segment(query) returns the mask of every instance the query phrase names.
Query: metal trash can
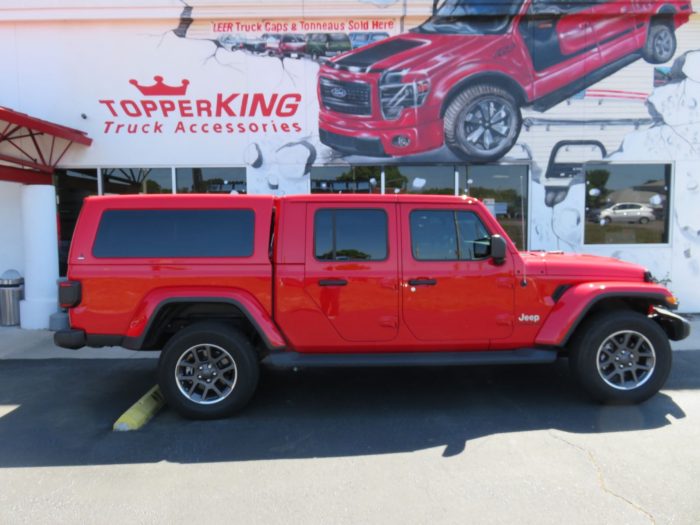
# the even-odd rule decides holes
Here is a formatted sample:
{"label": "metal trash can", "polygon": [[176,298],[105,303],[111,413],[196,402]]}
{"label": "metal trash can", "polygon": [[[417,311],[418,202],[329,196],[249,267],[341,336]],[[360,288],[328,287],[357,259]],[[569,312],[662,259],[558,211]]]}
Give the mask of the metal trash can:
{"label": "metal trash can", "polygon": [[20,324],[20,313],[19,302],[23,299],[24,285],[24,280],[16,270],[8,270],[0,276],[0,326],[12,326]]}

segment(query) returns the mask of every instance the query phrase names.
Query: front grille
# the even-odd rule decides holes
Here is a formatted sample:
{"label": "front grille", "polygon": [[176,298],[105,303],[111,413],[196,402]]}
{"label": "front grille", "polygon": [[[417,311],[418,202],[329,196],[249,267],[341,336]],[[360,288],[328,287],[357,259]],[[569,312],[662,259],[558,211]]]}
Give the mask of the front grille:
{"label": "front grille", "polygon": [[321,77],[320,82],[321,103],[328,109],[341,113],[363,116],[369,116],[372,114],[371,105],[371,94],[370,85],[364,82],[352,82],[329,79]]}

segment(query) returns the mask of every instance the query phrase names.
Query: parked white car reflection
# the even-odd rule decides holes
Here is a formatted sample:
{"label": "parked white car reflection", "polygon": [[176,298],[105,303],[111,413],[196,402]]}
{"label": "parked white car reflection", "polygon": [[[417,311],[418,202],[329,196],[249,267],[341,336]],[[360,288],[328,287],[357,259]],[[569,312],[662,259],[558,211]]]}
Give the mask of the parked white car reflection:
{"label": "parked white car reflection", "polygon": [[605,209],[600,212],[600,220],[601,224],[607,224],[613,222],[640,223],[645,224],[651,221],[655,220],[654,210],[650,207],[639,203],[619,203]]}

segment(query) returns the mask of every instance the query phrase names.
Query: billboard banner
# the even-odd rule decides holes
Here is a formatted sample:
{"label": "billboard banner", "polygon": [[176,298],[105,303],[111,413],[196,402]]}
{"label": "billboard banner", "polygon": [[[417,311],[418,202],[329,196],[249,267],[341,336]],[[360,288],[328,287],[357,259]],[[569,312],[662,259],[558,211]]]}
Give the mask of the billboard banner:
{"label": "billboard banner", "polygon": [[[450,166],[442,176],[467,190],[471,179],[457,171],[488,165],[504,168],[493,177],[511,178],[514,166],[526,166],[522,190],[533,210],[522,238],[533,248],[595,251],[641,262],[663,274],[698,276],[699,225],[694,205],[700,193],[700,23],[689,0],[616,0],[592,2],[541,0],[344,0],[336,2],[279,0],[274,2],[189,2],[176,6],[167,1],[168,16],[105,18],[84,15],[85,20],[23,21],[0,25],[0,38],[10,59],[0,64],[2,77],[1,104],[88,132],[95,141],[90,148],[71,147],[62,164],[71,167],[246,167],[247,192],[285,194],[310,192],[313,167],[366,166],[364,187],[379,191],[379,176],[368,168],[383,165],[388,179],[415,166]],[[494,182],[495,193],[481,196],[492,200],[494,213],[516,220],[525,210],[503,212],[505,188]],[[603,164],[659,165],[620,172],[627,188]],[[626,221],[647,229],[629,235],[611,227]],[[420,174],[413,179],[417,189],[431,187],[430,175]],[[608,230],[593,231],[592,225],[606,225]],[[586,171],[584,163],[597,163],[597,168]]]}
{"label": "billboard banner", "polygon": [[[602,139],[608,152],[617,151],[630,133],[654,126],[663,110],[652,95],[654,89],[695,75],[696,60],[685,55],[700,45],[688,0],[645,2],[631,0],[591,3],[524,0],[463,0],[403,2],[342,1],[332,11],[321,2],[306,1],[297,14],[286,4],[275,11],[270,5],[231,7],[217,11],[186,4],[177,20],[166,22],[145,21],[42,24],[42,41],[52,45],[39,45],[32,30],[18,32],[14,43],[20,70],[14,104],[10,86],[6,105],[29,106],[25,109],[86,130],[97,140],[93,149],[72,151],[66,162],[82,165],[123,162],[125,155],[137,165],[250,165],[249,158],[261,152],[265,158],[277,157],[281,147],[305,141],[315,150],[315,164],[448,162],[489,163],[547,159],[560,139]],[[58,82],[36,84],[29,69],[41,62],[42,76]],[[274,159],[283,165],[289,154]]]}

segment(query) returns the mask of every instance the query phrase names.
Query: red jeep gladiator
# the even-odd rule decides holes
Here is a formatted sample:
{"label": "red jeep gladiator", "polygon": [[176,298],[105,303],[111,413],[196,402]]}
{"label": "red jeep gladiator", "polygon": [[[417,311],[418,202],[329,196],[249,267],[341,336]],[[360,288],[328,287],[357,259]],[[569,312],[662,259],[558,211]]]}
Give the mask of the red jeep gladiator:
{"label": "red jeep gladiator", "polygon": [[445,145],[457,156],[475,162],[493,161],[505,155],[516,142],[521,128],[521,106],[530,106],[543,112],[641,57],[653,64],[668,62],[676,51],[675,29],[690,19],[691,7],[690,0],[601,0],[593,2],[550,0],[446,0],[438,7],[432,17],[411,31],[344,54],[327,62],[319,70],[318,95],[320,103],[319,130],[321,142],[343,153],[371,156],[401,156],[428,151]]}
{"label": "red jeep gladiator", "polygon": [[676,307],[676,298],[642,267],[608,258],[558,253],[519,252],[483,203],[468,197],[395,195],[303,195],[278,198],[270,196],[174,195],[98,197],[85,199],[69,254],[68,280],[59,285],[59,301],[69,312],[71,329],[55,333],[55,344],[68,348],[120,345],[133,350],[162,349],[158,371],[160,388],[171,406],[186,417],[219,418],[241,409],[256,391],[260,363],[279,367],[455,365],[546,363],[567,355],[575,377],[593,398],[602,401],[641,402],[661,389],[671,368],[670,341],[688,336],[690,323],[667,309]]}

